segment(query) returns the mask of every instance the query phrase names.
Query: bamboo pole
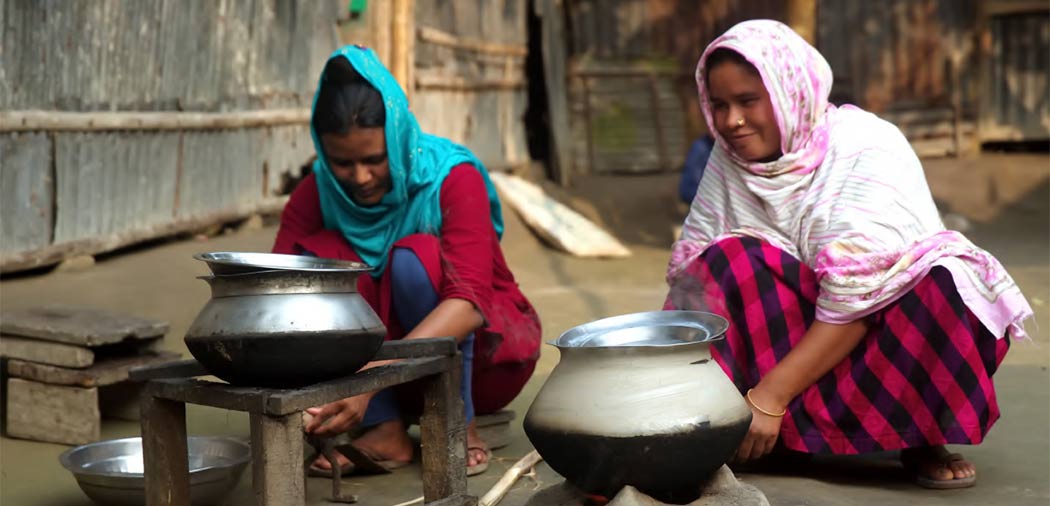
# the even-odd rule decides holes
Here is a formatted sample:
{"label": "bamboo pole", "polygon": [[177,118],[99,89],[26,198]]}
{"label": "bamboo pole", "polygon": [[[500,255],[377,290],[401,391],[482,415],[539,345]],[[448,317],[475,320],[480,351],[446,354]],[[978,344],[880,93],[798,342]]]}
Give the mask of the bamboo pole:
{"label": "bamboo pole", "polygon": [[374,3],[368,7],[370,18],[369,28],[372,34],[373,48],[382,62],[390,68],[392,68],[392,53],[393,49],[392,30],[393,23],[392,19],[393,11],[393,6],[392,2],[386,1],[387,2]]}
{"label": "bamboo pole", "polygon": [[817,0],[788,0],[786,9],[787,11],[787,24],[808,42],[812,45],[816,45]]}
{"label": "bamboo pole", "polygon": [[442,46],[458,49],[463,49],[486,54],[501,55],[523,57],[527,56],[528,50],[524,44],[502,44],[489,42],[482,40],[462,37],[433,28],[427,27],[418,27],[417,34],[419,40]]}
{"label": "bamboo pole", "polygon": [[426,89],[433,89],[463,91],[500,90],[524,89],[528,83],[522,78],[495,78],[471,79],[449,76],[432,76],[420,75],[416,80],[416,88],[421,90]]}
{"label": "bamboo pole", "polygon": [[401,84],[407,97],[411,101],[413,89],[414,46],[415,34],[414,26],[415,4],[414,0],[395,0],[393,8],[392,41],[391,71],[396,80]]}
{"label": "bamboo pole", "polygon": [[186,130],[231,129],[285,125],[309,125],[310,109],[276,109],[274,110],[238,111],[213,113],[179,112],[174,111],[78,112],[34,110],[16,111],[0,111],[0,132],[35,131],[115,131],[138,130]]}
{"label": "bamboo pole", "polygon": [[478,501],[478,506],[494,506],[501,501],[521,476],[527,473],[543,459],[535,449],[513,465],[485,495]]}

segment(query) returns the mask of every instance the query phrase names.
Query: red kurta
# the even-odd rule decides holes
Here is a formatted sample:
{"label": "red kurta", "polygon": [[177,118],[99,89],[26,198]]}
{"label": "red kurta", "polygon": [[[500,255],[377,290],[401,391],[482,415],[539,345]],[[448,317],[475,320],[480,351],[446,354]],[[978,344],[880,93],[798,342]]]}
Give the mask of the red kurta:
{"label": "red kurta", "polygon": [[[481,414],[501,409],[516,396],[531,375],[539,355],[541,336],[539,320],[535,310],[521,292],[503,256],[495,230],[491,222],[487,192],[482,177],[471,164],[462,164],[453,168],[442,185],[440,195],[442,222],[440,237],[418,234],[402,238],[393,246],[411,249],[420,259],[441,299],[457,298],[471,301],[483,315],[486,324],[475,333],[475,356],[473,366],[473,396],[476,412]],[[310,175],[297,186],[282,214],[280,226],[273,249],[273,253],[298,254],[308,251],[320,257],[360,261],[351,244],[338,232],[324,228],[315,175]],[[388,328],[387,339],[400,339],[407,332],[400,328],[391,306],[389,274],[388,268],[379,279],[366,275],[359,277],[358,290]]]}

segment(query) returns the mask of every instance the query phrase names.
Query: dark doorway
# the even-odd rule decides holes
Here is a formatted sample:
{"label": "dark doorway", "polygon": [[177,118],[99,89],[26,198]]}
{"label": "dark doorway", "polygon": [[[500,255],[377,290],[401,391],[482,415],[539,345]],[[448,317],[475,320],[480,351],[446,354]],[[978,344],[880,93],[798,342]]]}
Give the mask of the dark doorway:
{"label": "dark doorway", "polygon": [[534,2],[530,2],[527,8],[528,52],[525,63],[528,86],[528,100],[525,114],[526,140],[531,160],[544,164],[546,177],[553,180],[553,175],[550,157],[550,134],[549,103],[547,94],[543,59],[543,44],[541,20],[537,14]]}

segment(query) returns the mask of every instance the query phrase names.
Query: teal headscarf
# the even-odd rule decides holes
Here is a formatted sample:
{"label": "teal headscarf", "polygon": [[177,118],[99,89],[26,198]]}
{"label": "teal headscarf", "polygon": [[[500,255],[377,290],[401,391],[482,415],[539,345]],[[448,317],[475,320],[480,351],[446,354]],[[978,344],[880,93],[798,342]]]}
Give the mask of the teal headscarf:
{"label": "teal headscarf", "polygon": [[[365,207],[357,205],[343,190],[330,170],[318,136],[311,123],[311,132],[318,157],[313,166],[319,192],[321,208],[325,228],[340,231],[364,262],[373,267],[372,276],[379,277],[385,269],[391,247],[399,239],[418,232],[439,235],[442,223],[440,204],[440,186],[453,167],[463,163],[473,164],[484,178],[490,205],[490,217],[498,237],[502,236],[503,226],[500,206],[494,186],[480,161],[467,149],[446,139],[421,132],[402,89],[371,49],[358,46],[346,46],[334,52],[331,58],[343,57],[382,95],[385,106],[385,135],[391,181],[391,188],[377,205]],[[316,94],[313,108],[316,115]]]}

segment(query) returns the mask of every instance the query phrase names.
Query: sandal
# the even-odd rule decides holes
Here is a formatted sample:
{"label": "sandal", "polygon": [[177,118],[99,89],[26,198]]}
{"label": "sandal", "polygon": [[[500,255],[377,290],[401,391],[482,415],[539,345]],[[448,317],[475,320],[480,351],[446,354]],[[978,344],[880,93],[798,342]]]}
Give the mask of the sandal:
{"label": "sandal", "polygon": [[[342,476],[347,476],[354,473],[365,474],[389,474],[394,470],[408,465],[411,461],[402,461],[377,459],[356,446],[350,445],[336,446],[335,451],[347,458],[348,462],[340,467]],[[319,467],[315,464],[311,464],[307,472],[308,476],[327,477],[332,477],[332,470]]]}
{"label": "sandal", "polygon": [[484,473],[489,467],[490,462],[492,458],[492,450],[478,446],[473,447],[468,447],[467,451],[469,456],[470,451],[474,450],[483,451],[486,456],[486,461],[477,463],[473,466],[467,466],[466,476],[475,476]]}
{"label": "sandal", "polygon": [[[331,478],[333,475],[332,468],[323,468],[318,466],[317,463],[318,458],[323,456],[323,454],[319,452],[315,452],[308,460],[312,463],[307,467],[306,474],[310,477],[316,477]],[[353,463],[348,461],[340,466],[340,476],[347,476],[353,473],[355,467]]]}
{"label": "sandal", "polygon": [[[914,482],[922,488],[942,490],[968,488],[974,486],[976,481],[976,474],[963,478],[937,479],[924,475],[921,468],[923,464],[933,461],[933,459],[928,460],[916,457],[902,457],[902,463],[910,472],[914,473]],[[944,454],[946,455],[935,457],[942,468],[950,470],[951,463],[967,460],[960,454],[956,453]]]}

